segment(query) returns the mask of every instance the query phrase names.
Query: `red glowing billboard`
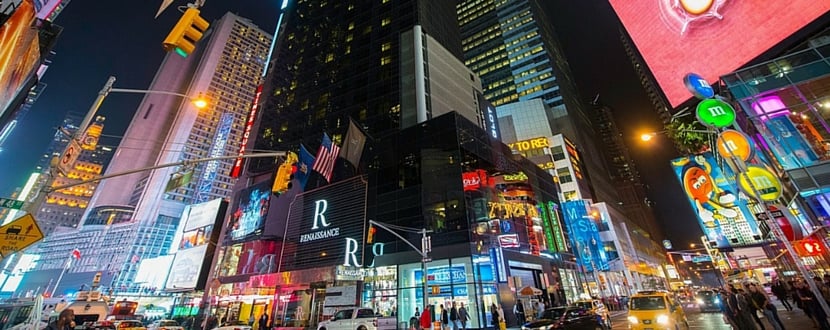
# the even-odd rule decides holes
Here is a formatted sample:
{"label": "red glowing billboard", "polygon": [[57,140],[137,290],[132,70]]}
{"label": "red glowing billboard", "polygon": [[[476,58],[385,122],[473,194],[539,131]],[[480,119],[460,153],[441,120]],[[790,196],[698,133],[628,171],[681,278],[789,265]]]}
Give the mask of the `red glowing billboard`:
{"label": "red glowing billboard", "polygon": [[35,72],[40,62],[40,54],[37,29],[33,25],[35,14],[33,0],[24,0],[10,18],[0,28],[0,114],[10,109],[6,109],[24,85],[27,79]]}
{"label": "red glowing billboard", "polygon": [[718,80],[719,76],[735,70],[769,49],[830,10],[830,1],[800,0],[780,1],[706,0],[610,0],[611,4],[673,108],[693,96],[683,86],[683,76],[691,72],[698,73],[711,82]]}

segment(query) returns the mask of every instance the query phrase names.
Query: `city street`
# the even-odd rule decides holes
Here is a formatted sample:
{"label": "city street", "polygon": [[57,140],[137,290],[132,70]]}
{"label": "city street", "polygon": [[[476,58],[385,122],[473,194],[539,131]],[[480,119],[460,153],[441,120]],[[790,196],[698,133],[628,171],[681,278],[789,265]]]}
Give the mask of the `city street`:
{"label": "city street", "polygon": [[[700,329],[723,330],[732,329],[729,325],[724,324],[721,313],[714,313],[710,312],[702,313],[693,308],[691,309],[686,309],[687,317],[690,329]],[[791,311],[787,311],[777,303],[779,316],[786,327],[796,329],[810,329],[814,328],[813,324],[804,314],[801,310],[797,309]],[[614,330],[621,329],[628,329],[627,319],[627,313],[623,311],[612,312],[612,322]],[[764,318],[763,320],[766,329],[772,329],[772,327]]]}

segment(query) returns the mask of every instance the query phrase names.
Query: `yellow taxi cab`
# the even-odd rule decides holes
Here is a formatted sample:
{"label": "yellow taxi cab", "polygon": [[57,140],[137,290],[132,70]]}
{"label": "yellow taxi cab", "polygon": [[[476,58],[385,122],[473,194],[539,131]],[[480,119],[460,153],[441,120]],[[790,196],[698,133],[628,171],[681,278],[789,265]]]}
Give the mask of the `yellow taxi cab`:
{"label": "yellow taxi cab", "polygon": [[629,309],[628,313],[629,329],[640,330],[668,330],[689,329],[688,322],[685,314],[681,306],[672,294],[666,291],[640,291],[629,298]]}
{"label": "yellow taxi cab", "polygon": [[146,328],[140,321],[134,320],[122,320],[120,321],[116,321],[115,320],[114,325],[117,330],[146,330]]}

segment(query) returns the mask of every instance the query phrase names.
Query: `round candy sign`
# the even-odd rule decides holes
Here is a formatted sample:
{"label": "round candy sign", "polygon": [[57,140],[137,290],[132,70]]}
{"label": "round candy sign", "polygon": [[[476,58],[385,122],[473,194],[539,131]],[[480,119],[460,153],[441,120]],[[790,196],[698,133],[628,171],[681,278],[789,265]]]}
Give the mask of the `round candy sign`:
{"label": "round candy sign", "polygon": [[736,113],[733,107],[728,103],[718,99],[705,99],[698,104],[697,107],[696,112],[698,120],[703,124],[710,127],[721,128],[729,126],[733,124],[736,118]]}
{"label": "round candy sign", "polygon": [[688,91],[698,98],[702,99],[706,99],[714,97],[714,90],[705,79],[701,76],[695,73],[689,73],[684,76],[684,83]]}

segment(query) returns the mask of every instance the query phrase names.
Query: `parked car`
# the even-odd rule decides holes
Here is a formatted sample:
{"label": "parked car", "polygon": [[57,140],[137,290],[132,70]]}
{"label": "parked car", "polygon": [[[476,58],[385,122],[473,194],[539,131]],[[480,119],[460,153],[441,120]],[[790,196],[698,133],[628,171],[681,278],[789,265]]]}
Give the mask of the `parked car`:
{"label": "parked car", "polygon": [[135,320],[122,320],[118,321],[114,321],[115,328],[118,330],[147,330],[145,326],[139,321]]}
{"label": "parked car", "polygon": [[387,317],[377,316],[372,309],[364,308],[351,308],[341,310],[335,313],[330,320],[319,322],[317,330],[393,330],[397,328],[396,317]]}
{"label": "parked car", "polygon": [[534,321],[526,323],[521,327],[522,330],[545,329],[558,329],[591,330],[604,329],[604,327],[600,322],[598,316],[590,310],[580,307],[572,306],[566,307],[556,307],[547,309],[543,312],[542,317]]}
{"label": "parked car", "polygon": [[610,312],[608,310],[601,300],[595,299],[590,300],[582,300],[572,303],[573,306],[581,307],[589,310],[596,314],[601,319],[601,323],[607,330],[612,328]]}
{"label": "parked car", "polygon": [[178,324],[178,322],[174,320],[157,320],[150,324],[147,328],[147,330],[184,330],[184,328]]}

